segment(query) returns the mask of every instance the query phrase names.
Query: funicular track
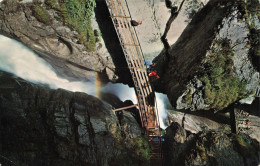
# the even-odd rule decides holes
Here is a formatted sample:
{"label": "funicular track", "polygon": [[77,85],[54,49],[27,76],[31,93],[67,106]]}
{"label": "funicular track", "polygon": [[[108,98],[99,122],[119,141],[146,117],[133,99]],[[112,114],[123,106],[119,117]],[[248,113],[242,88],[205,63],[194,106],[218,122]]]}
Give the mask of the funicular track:
{"label": "funicular track", "polygon": [[108,7],[112,21],[114,26],[122,48],[124,53],[125,58],[132,77],[137,98],[138,102],[139,112],[141,118],[142,126],[145,130],[146,134],[149,138],[149,142],[151,147],[150,156],[152,162],[157,165],[162,165],[162,159],[161,138],[159,121],[158,116],[158,111],[156,108],[156,103],[155,94],[149,81],[146,65],[144,63],[144,58],[138,39],[137,35],[130,22],[131,20],[131,16],[127,6],[127,2],[122,0],[105,0]]}

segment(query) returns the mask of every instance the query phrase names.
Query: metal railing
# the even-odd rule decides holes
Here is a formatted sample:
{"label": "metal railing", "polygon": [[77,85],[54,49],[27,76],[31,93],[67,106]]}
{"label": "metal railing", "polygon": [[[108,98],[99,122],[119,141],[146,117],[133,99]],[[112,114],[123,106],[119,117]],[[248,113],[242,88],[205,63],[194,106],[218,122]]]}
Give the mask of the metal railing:
{"label": "metal railing", "polygon": [[[161,137],[159,120],[159,116],[157,106],[155,93],[150,83],[147,71],[147,67],[144,62],[145,58],[136,32],[129,21],[133,20],[126,0],[125,1],[125,5],[121,4],[121,0],[105,0],[108,7],[112,21],[118,37],[121,46],[133,80],[136,94],[138,102],[139,112],[142,124],[146,131],[146,133],[149,137],[149,141],[153,146],[158,146],[155,150],[151,150],[151,158],[157,158],[159,155],[160,160],[162,158],[161,149]],[[156,143],[153,139],[156,137],[160,141]],[[127,10],[124,9],[127,8]]]}

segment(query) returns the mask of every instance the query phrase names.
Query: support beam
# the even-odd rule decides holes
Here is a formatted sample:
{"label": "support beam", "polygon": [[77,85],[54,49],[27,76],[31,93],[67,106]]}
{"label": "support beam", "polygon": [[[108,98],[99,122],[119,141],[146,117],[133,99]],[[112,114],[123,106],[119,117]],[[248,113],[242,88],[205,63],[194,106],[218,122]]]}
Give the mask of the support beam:
{"label": "support beam", "polygon": [[121,45],[124,46],[140,46],[136,44],[131,44],[125,43]]}
{"label": "support beam", "polygon": [[112,18],[116,17],[123,18],[132,18],[129,16],[115,16],[111,15],[110,17]]}
{"label": "support beam", "polygon": [[113,110],[114,112],[127,109],[133,108],[138,106],[138,104],[133,105],[129,106],[116,109]]}

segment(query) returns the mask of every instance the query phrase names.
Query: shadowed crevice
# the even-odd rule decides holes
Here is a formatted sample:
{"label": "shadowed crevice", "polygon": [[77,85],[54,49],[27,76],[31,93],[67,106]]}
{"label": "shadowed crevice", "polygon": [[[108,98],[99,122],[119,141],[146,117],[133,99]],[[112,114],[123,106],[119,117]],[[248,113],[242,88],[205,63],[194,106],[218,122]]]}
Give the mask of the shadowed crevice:
{"label": "shadowed crevice", "polygon": [[130,72],[128,69],[124,54],[122,49],[118,38],[110,16],[106,2],[103,0],[96,0],[96,5],[95,12],[96,20],[99,26],[101,33],[102,33],[102,37],[104,41],[108,51],[112,58],[113,62],[114,63],[116,67],[115,72],[119,77],[120,78],[116,81],[118,82],[125,83],[123,84],[133,85]]}

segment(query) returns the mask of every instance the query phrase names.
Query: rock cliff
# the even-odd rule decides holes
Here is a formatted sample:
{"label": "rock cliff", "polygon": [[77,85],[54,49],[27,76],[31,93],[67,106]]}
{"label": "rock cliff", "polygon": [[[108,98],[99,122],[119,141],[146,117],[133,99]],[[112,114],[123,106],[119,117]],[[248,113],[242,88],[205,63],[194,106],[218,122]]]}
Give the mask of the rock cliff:
{"label": "rock cliff", "polygon": [[122,163],[129,165],[147,165],[149,162],[149,147],[146,139],[141,134],[141,130],[133,115],[129,112],[122,112],[119,119],[114,113],[111,105],[87,94],[78,92],[74,93],[60,89],[56,90],[52,90],[45,86],[29,83],[8,73],[0,71],[0,114],[0,163],[3,165],[46,165],[52,166],[61,165],[67,166],[78,165],[96,165],[101,166],[122,165]]}
{"label": "rock cliff", "polygon": [[32,2],[20,1],[4,1],[0,3],[0,33],[15,39],[21,42],[36,52],[51,64],[57,71],[61,75],[71,80],[85,80],[90,78],[94,72],[102,73],[104,76],[113,81],[119,79],[115,73],[115,66],[113,61],[105,46],[96,22],[92,16],[95,5],[95,1],[92,0],[81,4],[76,1],[71,2],[67,1],[61,2],[50,0],[45,1],[36,1]]}
{"label": "rock cliff", "polygon": [[169,49],[165,49],[155,60],[158,64],[157,69],[161,78],[155,83],[156,89],[165,92],[173,105],[178,109],[203,110],[210,110],[208,109],[220,110],[225,108],[232,103],[239,101],[242,103],[252,103],[256,91],[259,87],[259,57],[259,31],[260,27],[259,16],[259,1],[253,0],[245,2],[243,1],[211,0],[197,13],[196,13],[176,43],[172,45]]}
{"label": "rock cliff", "polygon": [[[12,1],[4,0],[0,2],[0,33],[15,39],[21,42],[33,50],[50,63],[57,71],[62,76],[72,80],[84,80],[88,79],[96,72],[100,73],[105,81],[121,82],[131,84],[130,74],[126,67],[124,56],[111,21],[105,1],[101,0],[93,0],[87,1],[81,4],[76,1],[66,1],[46,0],[42,1],[22,0]],[[136,29],[146,59],[151,60],[158,55],[163,48],[163,44],[161,41],[161,37],[165,32],[166,25],[172,30],[168,32],[166,37],[170,44],[176,41],[183,30],[194,14],[206,4],[208,0],[200,0],[196,1],[190,0],[185,1],[175,21],[171,24],[166,24],[171,17],[171,10],[175,7],[180,8],[180,0],[176,1],[146,0],[142,1],[136,0],[128,1],[129,8],[133,19],[138,20],[142,20],[143,24]]]}
{"label": "rock cliff", "polygon": [[247,166],[251,165],[257,166],[259,162],[260,158],[259,159],[260,148],[259,144],[256,140],[252,139],[246,135],[238,135],[222,132],[224,131],[213,131],[201,132],[197,134],[192,134],[186,131],[177,123],[172,123],[166,130],[165,141],[163,145],[164,151],[168,151],[165,154],[165,165],[167,166],[184,165],[182,166],[191,165],[227,165],[231,166],[242,165]]}

